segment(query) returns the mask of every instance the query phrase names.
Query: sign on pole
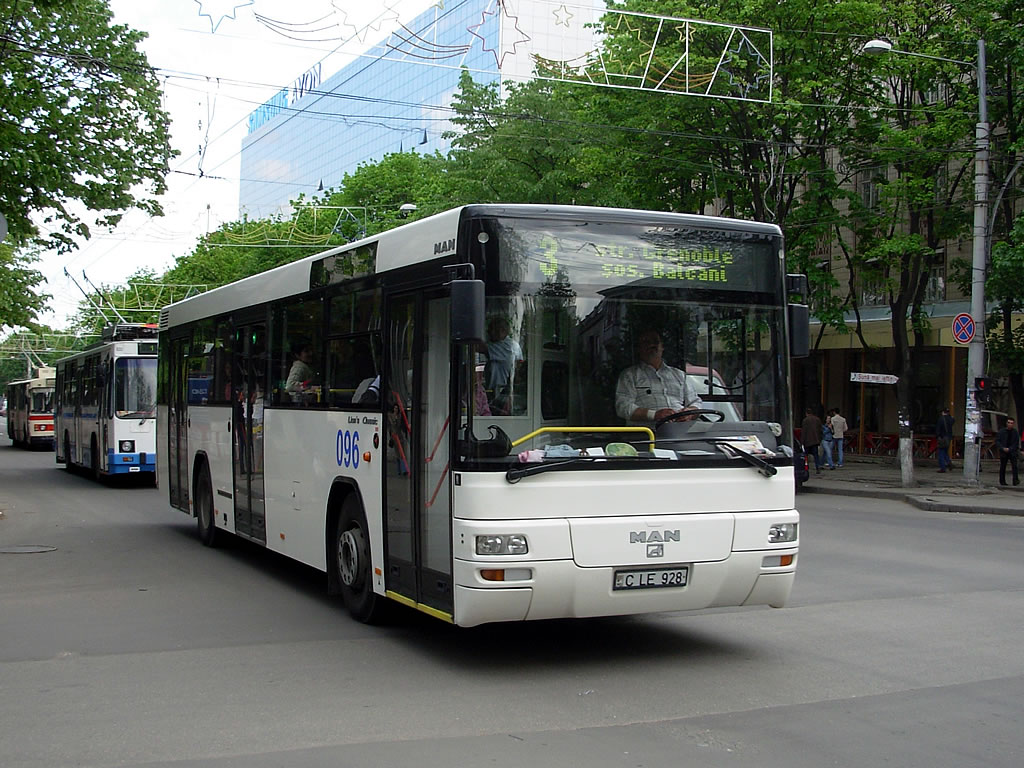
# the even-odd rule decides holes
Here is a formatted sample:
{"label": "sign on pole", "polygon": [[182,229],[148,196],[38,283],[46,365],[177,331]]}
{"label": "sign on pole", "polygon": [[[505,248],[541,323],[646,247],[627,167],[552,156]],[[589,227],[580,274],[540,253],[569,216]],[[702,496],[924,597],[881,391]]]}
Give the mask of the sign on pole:
{"label": "sign on pole", "polygon": [[894,384],[898,382],[899,376],[888,374],[865,373],[859,372],[851,372],[850,377],[851,382],[883,384]]}
{"label": "sign on pole", "polygon": [[961,344],[968,344],[973,340],[975,333],[975,323],[973,317],[967,313],[959,313],[954,318],[952,324],[952,331],[954,339]]}

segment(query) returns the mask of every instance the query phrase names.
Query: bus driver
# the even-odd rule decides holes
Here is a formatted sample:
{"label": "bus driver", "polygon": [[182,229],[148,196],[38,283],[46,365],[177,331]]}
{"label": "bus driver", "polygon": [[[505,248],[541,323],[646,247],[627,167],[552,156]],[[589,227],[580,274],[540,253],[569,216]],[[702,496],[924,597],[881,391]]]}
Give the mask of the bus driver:
{"label": "bus driver", "polygon": [[[651,328],[638,334],[635,346],[637,362],[620,373],[616,389],[616,414],[628,423],[651,426],[659,420],[681,411],[703,408],[703,404],[694,386],[688,379],[684,371],[666,364],[663,359],[664,345],[659,333]],[[695,417],[680,417],[686,421]]]}

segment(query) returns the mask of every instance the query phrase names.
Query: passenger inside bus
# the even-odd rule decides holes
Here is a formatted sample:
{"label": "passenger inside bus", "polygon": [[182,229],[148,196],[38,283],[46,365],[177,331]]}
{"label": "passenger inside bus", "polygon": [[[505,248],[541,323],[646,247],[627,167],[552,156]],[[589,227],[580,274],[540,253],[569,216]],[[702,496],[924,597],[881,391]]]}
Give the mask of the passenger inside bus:
{"label": "passenger inside bus", "polygon": [[519,366],[524,360],[522,349],[519,343],[510,336],[510,325],[505,317],[493,317],[488,326],[488,341],[486,347],[487,361],[484,371],[484,386],[488,395],[490,412],[497,415],[507,415],[512,412],[513,390],[516,374]]}
{"label": "passenger inside bus", "polygon": [[286,381],[286,390],[294,403],[306,403],[315,402],[318,389],[315,380],[315,372],[312,366],[313,350],[311,344],[303,344],[296,353]]}
{"label": "passenger inside bus", "polygon": [[[645,329],[638,334],[634,349],[637,362],[622,371],[618,379],[616,390],[616,414],[629,424],[651,426],[660,420],[679,412],[700,409],[704,407],[697,391],[683,370],[669,365],[663,360],[664,344],[659,332],[654,329]],[[696,416],[681,416],[679,420],[690,420]]]}

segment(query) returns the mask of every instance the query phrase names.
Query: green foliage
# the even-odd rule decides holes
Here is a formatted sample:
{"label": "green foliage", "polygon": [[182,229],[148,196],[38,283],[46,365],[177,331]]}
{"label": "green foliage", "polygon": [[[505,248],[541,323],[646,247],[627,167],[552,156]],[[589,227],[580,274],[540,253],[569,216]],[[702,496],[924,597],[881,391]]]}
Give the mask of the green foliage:
{"label": "green foliage", "polygon": [[38,260],[38,254],[32,250],[16,251],[12,246],[0,243],[0,329],[18,327],[33,327],[39,314],[45,310],[49,295],[39,291],[39,286],[44,283],[44,276],[38,271],[29,266]]}
{"label": "green foliage", "polygon": [[988,300],[997,302],[998,306],[989,319],[987,326],[987,344],[990,357],[995,366],[1009,373],[1024,374],[1024,323],[1018,318],[1015,322],[1012,314],[1024,312],[1024,215],[1019,215],[1009,240],[994,246],[986,283],[986,293]]}
{"label": "green foliage", "polygon": [[89,236],[89,227],[80,214],[82,207],[95,215],[100,226],[114,226],[126,210],[136,208],[158,216],[161,211],[156,198],[167,189],[164,180],[173,152],[169,146],[168,117],[160,105],[160,88],[155,74],[138,47],[146,35],[113,23],[107,0],[69,0],[59,3],[0,0],[4,31],[0,59],[0,83],[4,96],[0,101],[0,207],[8,220],[12,243],[32,242],[64,252],[75,248],[77,238]]}

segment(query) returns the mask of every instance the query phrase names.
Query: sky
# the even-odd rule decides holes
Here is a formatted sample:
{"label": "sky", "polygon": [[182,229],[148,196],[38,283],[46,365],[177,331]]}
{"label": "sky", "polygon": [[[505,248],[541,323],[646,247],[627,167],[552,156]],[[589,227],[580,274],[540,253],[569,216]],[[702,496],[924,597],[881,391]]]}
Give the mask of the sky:
{"label": "sky", "polygon": [[37,267],[45,275],[51,310],[39,319],[57,329],[65,328],[84,296],[75,283],[90,291],[90,285],[119,284],[143,266],[161,273],[173,264],[175,257],[190,252],[200,236],[238,218],[240,151],[249,113],[320,61],[325,76],[338,70],[389,31],[385,17],[411,19],[440,0],[387,0],[387,6],[372,0],[136,0],[108,0],[116,22],[149,34],[141,47],[161,80],[165,110],[171,115],[171,145],[181,153],[171,164],[167,193],[161,198],[165,215],[156,219],[137,212],[128,213],[114,232],[93,228],[93,236],[70,254],[44,253]]}

